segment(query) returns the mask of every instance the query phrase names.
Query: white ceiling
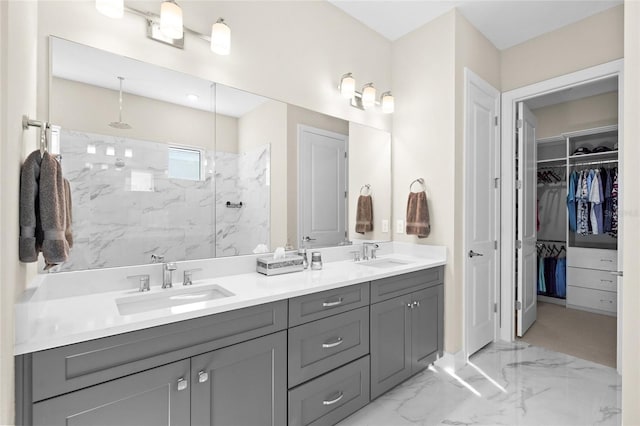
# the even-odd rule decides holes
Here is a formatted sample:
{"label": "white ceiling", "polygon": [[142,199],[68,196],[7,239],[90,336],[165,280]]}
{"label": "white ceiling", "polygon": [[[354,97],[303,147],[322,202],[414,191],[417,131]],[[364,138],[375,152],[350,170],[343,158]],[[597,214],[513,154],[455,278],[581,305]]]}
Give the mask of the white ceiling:
{"label": "white ceiling", "polygon": [[519,44],[530,39],[580,20],[622,3],[622,0],[504,0],[500,1],[470,0],[465,1],[447,0],[414,0],[410,1],[398,0],[389,1],[363,0],[327,0],[345,12],[390,40],[395,40],[412,31],[455,7],[500,50]]}
{"label": "white ceiling", "polygon": [[[236,117],[240,117],[268,100],[260,96],[219,84],[215,84],[215,107],[213,100],[213,83],[193,76],[114,54],[77,43],[54,37],[52,47],[52,74],[57,77],[113,90],[119,90],[118,76],[124,77],[123,92],[206,111],[215,111],[220,114]],[[186,97],[191,94],[198,96],[198,101],[192,101]],[[126,109],[126,96],[123,101]],[[113,110],[117,109],[116,103]]]}

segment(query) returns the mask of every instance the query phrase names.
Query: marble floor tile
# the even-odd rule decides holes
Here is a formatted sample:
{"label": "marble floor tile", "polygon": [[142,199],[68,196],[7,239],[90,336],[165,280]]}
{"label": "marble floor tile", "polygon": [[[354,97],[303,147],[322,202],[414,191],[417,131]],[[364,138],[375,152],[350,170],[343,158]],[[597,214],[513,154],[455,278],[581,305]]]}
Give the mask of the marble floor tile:
{"label": "marble floor tile", "polygon": [[614,369],[577,358],[520,342],[508,343],[498,342],[489,345],[471,357],[469,364],[452,375],[436,365],[422,372],[379,398],[366,407],[339,423],[339,426],[465,425],[555,425],[559,426],[584,425],[619,425],[621,421],[621,378]]}

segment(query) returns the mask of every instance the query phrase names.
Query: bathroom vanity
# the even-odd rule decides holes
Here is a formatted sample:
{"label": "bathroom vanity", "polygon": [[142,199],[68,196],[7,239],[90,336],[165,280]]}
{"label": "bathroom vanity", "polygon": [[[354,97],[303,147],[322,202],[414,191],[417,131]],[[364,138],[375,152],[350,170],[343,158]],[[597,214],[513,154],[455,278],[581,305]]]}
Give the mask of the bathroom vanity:
{"label": "bathroom vanity", "polygon": [[[51,425],[68,424],[203,425],[320,425],[336,423],[435,361],[443,351],[443,285],[444,259],[423,259],[400,256],[404,263],[383,267],[373,267],[347,261],[327,263],[324,271],[308,271],[276,277],[261,277],[254,273],[219,278],[192,285],[196,289],[212,280],[234,295],[205,303],[204,308],[190,312],[191,318],[175,321],[175,314],[164,318],[164,324],[147,327],[153,312],[124,315],[128,329],[140,316],[139,328],[128,332],[113,332],[123,325],[91,331],[98,337],[64,345],[19,353],[16,357],[17,424]],[[268,298],[255,289],[262,284],[268,285]],[[120,293],[102,295],[113,304]],[[254,293],[254,303],[243,292],[243,287]],[[171,308],[154,311],[170,313]],[[158,291],[182,291],[176,288]]]}

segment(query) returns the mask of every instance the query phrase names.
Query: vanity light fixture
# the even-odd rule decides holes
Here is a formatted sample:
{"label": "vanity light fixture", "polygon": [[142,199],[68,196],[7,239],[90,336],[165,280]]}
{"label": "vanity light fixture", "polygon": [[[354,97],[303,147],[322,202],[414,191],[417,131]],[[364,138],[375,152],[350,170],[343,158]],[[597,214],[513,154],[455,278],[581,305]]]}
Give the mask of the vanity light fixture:
{"label": "vanity light fixture", "polygon": [[116,19],[122,18],[124,13],[124,0],[96,0],[95,5],[96,9],[102,14],[108,17]]}
{"label": "vanity light fixture", "polygon": [[201,33],[184,26],[182,8],[173,0],[166,0],[161,3],[160,15],[124,5],[124,0],[95,0],[95,6],[98,11],[106,16],[113,18],[122,18],[124,11],[139,16],[146,20],[147,26],[147,37],[151,39],[177,48],[184,49],[184,33],[191,34],[208,42],[212,51],[220,55],[229,55],[231,43],[231,30],[221,17],[212,26],[211,35]]}
{"label": "vanity light fixture", "polygon": [[361,92],[355,91],[355,80],[352,73],[346,73],[341,78],[338,88],[342,96],[350,100],[351,107],[352,106],[363,110],[372,108],[376,105],[380,105],[384,113],[394,113],[394,98],[390,91],[387,91],[381,94],[379,102],[376,99],[376,89],[373,83],[368,83],[364,85]]}
{"label": "vanity light fixture", "polygon": [[173,39],[183,39],[183,16],[181,7],[173,0],[166,0],[161,4],[160,23],[160,31],[166,36]]}

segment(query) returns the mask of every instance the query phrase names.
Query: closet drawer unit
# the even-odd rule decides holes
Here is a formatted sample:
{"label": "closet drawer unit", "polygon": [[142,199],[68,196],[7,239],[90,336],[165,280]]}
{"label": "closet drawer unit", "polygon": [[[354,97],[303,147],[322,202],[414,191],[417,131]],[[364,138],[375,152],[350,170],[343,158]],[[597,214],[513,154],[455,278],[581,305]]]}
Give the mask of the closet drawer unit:
{"label": "closet drawer unit", "polygon": [[613,314],[617,313],[617,293],[591,289],[581,287],[567,286],[567,307],[582,308],[589,310],[595,310]]}
{"label": "closet drawer unit", "polygon": [[617,271],[617,251],[613,250],[586,248],[569,247],[567,254],[567,266],[572,267],[612,271]]}
{"label": "closet drawer unit", "polygon": [[369,305],[369,282],[350,286],[307,295],[289,299],[289,327],[291,327],[337,314]]}
{"label": "closet drawer unit", "polygon": [[443,283],[444,277],[444,266],[440,266],[434,268],[408,273],[402,275],[376,280],[371,282],[371,303],[377,303],[389,299]]}
{"label": "closet drawer unit", "polygon": [[289,329],[288,340],[288,376],[289,388],[294,386],[365,355],[369,353],[369,308],[368,306]]}
{"label": "closet drawer unit", "polygon": [[288,406],[289,414],[288,426],[308,426],[333,425],[369,403],[370,387],[369,371],[370,364],[369,355],[315,379],[289,391],[289,402]]}
{"label": "closet drawer unit", "polygon": [[611,292],[617,292],[617,276],[612,275],[610,271],[603,271],[580,268],[567,267],[567,285],[576,287],[580,287]]}

